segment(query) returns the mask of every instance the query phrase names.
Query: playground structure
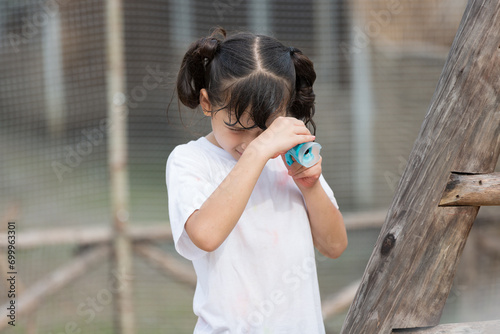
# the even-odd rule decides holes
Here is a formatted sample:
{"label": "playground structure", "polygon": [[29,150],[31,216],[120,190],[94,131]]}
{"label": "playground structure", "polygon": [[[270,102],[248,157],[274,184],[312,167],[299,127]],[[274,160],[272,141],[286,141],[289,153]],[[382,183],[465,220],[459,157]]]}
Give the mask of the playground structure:
{"label": "playground structure", "polygon": [[[386,333],[404,328],[436,326],[450,289],[457,262],[480,205],[499,205],[498,175],[492,173],[498,160],[500,149],[499,135],[500,113],[498,98],[500,89],[498,64],[500,59],[500,41],[495,33],[500,30],[499,18],[500,8],[494,1],[470,1],[423,126],[398,189],[354,302],[344,325],[343,333]],[[42,305],[43,299],[85,273],[89,267],[113,254],[114,271],[126,277],[131,274],[131,253],[138,254],[171,276],[192,287],[196,281],[192,271],[150,243],[172,239],[170,233],[163,223],[150,228],[133,229],[128,226],[128,199],[126,141],[126,105],[120,103],[120,97],[113,93],[123,91],[123,45],[108,43],[117,48],[109,51],[108,65],[111,70],[108,91],[109,120],[113,126],[109,128],[112,179],[111,188],[114,215],[112,229],[61,230],[25,234],[19,247],[36,247],[44,244],[71,243],[91,246],[89,250],[77,256],[71,263],[26,289],[19,303],[18,315],[28,315]],[[118,333],[135,333],[131,283],[124,279],[115,297],[115,324]],[[120,1],[108,1],[109,40],[122,41]],[[454,191],[451,196],[455,206],[444,207],[443,190],[455,191],[461,187],[474,195],[472,202],[460,192],[459,202]],[[479,330],[485,333],[499,324],[497,320],[482,324],[438,326],[427,333],[452,326]],[[471,189],[467,182],[480,190]],[[359,221],[359,217],[352,220],[353,224]]]}

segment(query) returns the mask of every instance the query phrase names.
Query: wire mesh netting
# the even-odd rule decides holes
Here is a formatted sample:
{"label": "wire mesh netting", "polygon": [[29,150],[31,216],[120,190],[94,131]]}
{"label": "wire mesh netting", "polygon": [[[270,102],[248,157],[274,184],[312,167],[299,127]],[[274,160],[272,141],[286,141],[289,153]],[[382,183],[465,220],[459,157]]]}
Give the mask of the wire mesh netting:
{"label": "wire mesh netting", "polygon": [[[286,44],[300,49],[313,60],[318,77],[315,85],[317,140],[323,147],[323,171],[344,213],[371,212],[388,208],[423,120],[467,1],[297,0],[209,0],[123,0],[124,47],[126,91],[122,92],[127,107],[128,177],[130,188],[129,224],[133,227],[168,225],[167,199],[164,178],[166,158],[175,146],[210,132],[210,121],[198,111],[179,109],[174,90],[176,77],[182,56],[191,42],[210,33],[213,27],[222,26],[229,32],[245,30],[272,35]],[[17,298],[36,293],[30,288],[92,247],[79,242],[48,245],[42,241],[70,228],[82,231],[88,228],[110,227],[112,221],[110,188],[109,149],[107,30],[106,1],[90,0],[2,0],[0,6],[0,210],[3,233],[7,228],[7,221],[15,221],[20,249],[16,252]],[[32,310],[17,314],[16,327],[0,325],[4,333],[113,333],[114,274],[107,260],[95,264],[69,283],[34,301]],[[192,312],[192,288],[148,265],[141,256],[133,255],[133,301],[137,333],[191,333],[197,320]],[[498,255],[475,254],[472,258],[477,267],[460,274],[444,312],[443,321],[484,320],[498,318],[500,289]],[[378,234],[376,228],[349,232],[350,246],[340,259],[333,261],[318,255],[320,286],[323,298],[337,292],[347,284],[361,277]],[[327,333],[338,333],[346,312],[326,319]],[[190,264],[178,256],[169,241],[161,241],[156,245],[185,265]],[[21,235],[32,231],[33,240],[23,239]],[[2,292],[1,306],[11,299]],[[0,275],[6,275],[8,268],[2,262]],[[23,248],[22,243],[30,241],[33,246]],[[8,289],[4,279],[1,291]]]}

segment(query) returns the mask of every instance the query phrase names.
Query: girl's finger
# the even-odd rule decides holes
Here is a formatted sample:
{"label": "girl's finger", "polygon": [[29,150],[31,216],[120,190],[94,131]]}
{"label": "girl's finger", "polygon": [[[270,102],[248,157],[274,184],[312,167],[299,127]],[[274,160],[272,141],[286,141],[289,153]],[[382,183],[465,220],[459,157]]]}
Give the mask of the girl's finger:
{"label": "girl's finger", "polygon": [[311,133],[309,129],[302,123],[302,125],[295,125],[293,129],[294,133],[299,134],[304,134],[311,135]]}
{"label": "girl's finger", "polygon": [[291,175],[293,177],[298,176],[296,175],[302,174],[310,170],[310,168],[307,168],[303,166],[298,163],[294,163],[289,170],[289,175]]}
{"label": "girl's finger", "polygon": [[303,143],[308,142],[314,141],[316,138],[316,136],[309,134],[296,134],[294,140],[297,144],[296,145]]}
{"label": "girl's finger", "polygon": [[[289,175],[290,175],[295,178],[310,177],[316,175],[320,175],[322,172],[321,161],[322,163],[322,157],[320,157],[320,160],[314,165],[308,168],[305,167],[297,163],[292,164],[291,168],[289,168]],[[298,167],[293,168],[295,164]]]}

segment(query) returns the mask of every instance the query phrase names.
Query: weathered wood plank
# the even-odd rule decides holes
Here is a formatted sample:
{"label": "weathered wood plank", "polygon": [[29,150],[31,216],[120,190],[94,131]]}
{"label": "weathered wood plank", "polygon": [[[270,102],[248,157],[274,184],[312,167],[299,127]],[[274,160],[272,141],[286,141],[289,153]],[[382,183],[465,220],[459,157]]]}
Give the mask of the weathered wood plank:
{"label": "weathered wood plank", "polygon": [[448,182],[444,193],[440,203],[441,206],[500,206],[500,173],[482,174],[469,175],[465,174],[451,173],[450,178]]}
{"label": "weathered wood plank", "polygon": [[479,207],[438,207],[451,171],[467,173],[490,173],[494,171],[500,152],[500,65],[500,2],[495,0],[470,0],[466,10],[426,116],[393,200],[372,255],[368,263],[355,299],[348,313],[341,333],[390,333],[393,328],[406,328],[427,327],[437,325],[452,284],[458,261]]}
{"label": "weathered wood plank", "polygon": [[495,320],[493,321],[476,322],[468,323],[445,324],[429,328],[411,329],[394,330],[393,333],[426,334],[451,334],[455,333],[457,334],[461,333],[474,334],[495,334],[500,333],[500,320]]}

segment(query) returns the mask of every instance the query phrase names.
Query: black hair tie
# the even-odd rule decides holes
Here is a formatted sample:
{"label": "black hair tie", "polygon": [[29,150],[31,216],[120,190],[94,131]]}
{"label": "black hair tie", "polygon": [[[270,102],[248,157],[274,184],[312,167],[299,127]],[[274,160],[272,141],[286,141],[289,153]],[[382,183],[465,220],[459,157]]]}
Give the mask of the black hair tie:
{"label": "black hair tie", "polygon": [[296,51],[297,50],[293,47],[289,47],[289,52],[292,57]]}

